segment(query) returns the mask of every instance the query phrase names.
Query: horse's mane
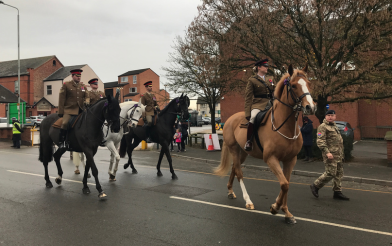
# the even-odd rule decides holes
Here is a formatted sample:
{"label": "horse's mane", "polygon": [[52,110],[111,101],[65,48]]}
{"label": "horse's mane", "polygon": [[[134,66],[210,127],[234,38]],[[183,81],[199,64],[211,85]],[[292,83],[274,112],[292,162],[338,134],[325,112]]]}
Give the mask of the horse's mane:
{"label": "horse's mane", "polygon": [[177,99],[179,99],[177,98],[179,97],[175,98],[169,102],[169,104],[162,110],[161,111],[159,114],[159,116],[160,116],[166,113],[168,110],[172,105],[173,104],[175,104]]}
{"label": "horse's mane", "polygon": [[[280,80],[277,84],[274,93],[274,97],[277,98],[281,98],[283,92],[284,84],[284,80],[290,77],[290,75],[291,74],[287,73],[286,74],[282,76]],[[306,73],[301,70],[295,69],[293,73],[293,76],[291,76],[291,80],[293,80],[300,74],[306,77]]]}
{"label": "horse's mane", "polygon": [[101,98],[90,107],[92,107],[96,105],[100,102],[108,99],[106,97],[102,97],[104,98]]}

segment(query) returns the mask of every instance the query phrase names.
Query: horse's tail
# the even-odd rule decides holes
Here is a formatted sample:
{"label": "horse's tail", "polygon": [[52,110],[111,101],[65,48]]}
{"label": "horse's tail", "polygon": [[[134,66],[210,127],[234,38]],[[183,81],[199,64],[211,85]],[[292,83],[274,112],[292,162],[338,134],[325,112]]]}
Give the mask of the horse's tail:
{"label": "horse's tail", "polygon": [[225,142],[223,142],[223,144],[221,154],[221,160],[220,164],[216,169],[215,167],[214,172],[216,175],[223,176],[227,174],[231,167],[232,160],[232,156],[229,150],[229,148]]}
{"label": "horse's tail", "polygon": [[73,162],[75,166],[79,166],[81,161],[79,153],[75,152],[74,151],[72,155],[73,159]]}
{"label": "horse's tail", "polygon": [[39,153],[39,161],[43,162],[44,163],[48,163],[52,161],[53,159],[53,150],[52,141],[50,138],[48,139],[44,137],[42,132],[40,132],[40,136]]}
{"label": "horse's tail", "polygon": [[127,148],[127,145],[126,136],[124,135],[121,140],[119,154],[121,158],[125,157],[126,152]]}

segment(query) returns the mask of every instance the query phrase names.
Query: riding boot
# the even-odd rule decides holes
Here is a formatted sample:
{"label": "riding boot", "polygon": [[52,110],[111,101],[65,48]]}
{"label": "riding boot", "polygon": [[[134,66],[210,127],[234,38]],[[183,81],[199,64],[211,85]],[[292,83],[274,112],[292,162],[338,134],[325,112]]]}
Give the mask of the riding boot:
{"label": "riding boot", "polygon": [[66,136],[67,130],[61,129],[60,128],[59,143],[59,148],[65,148],[67,147],[66,140]]}
{"label": "riding boot", "polygon": [[244,148],[247,151],[251,151],[252,149],[253,133],[253,125],[254,127],[253,123],[249,122],[248,124],[247,133],[247,141]]}
{"label": "riding boot", "polygon": [[343,200],[350,200],[349,198],[344,195],[343,195],[341,191],[334,191],[333,199],[334,197],[334,199]]}
{"label": "riding boot", "polygon": [[150,140],[151,126],[145,125],[146,131],[146,142],[148,143],[152,143],[151,138]]}

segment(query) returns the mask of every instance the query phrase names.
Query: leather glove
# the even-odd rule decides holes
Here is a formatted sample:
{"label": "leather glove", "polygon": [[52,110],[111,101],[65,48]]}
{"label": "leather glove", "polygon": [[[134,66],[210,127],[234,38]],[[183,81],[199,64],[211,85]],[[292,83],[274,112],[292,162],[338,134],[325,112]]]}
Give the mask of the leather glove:
{"label": "leather glove", "polygon": [[252,117],[249,116],[245,118],[249,121],[250,121],[250,118]]}
{"label": "leather glove", "polygon": [[61,119],[63,116],[63,114],[58,114],[58,115]]}

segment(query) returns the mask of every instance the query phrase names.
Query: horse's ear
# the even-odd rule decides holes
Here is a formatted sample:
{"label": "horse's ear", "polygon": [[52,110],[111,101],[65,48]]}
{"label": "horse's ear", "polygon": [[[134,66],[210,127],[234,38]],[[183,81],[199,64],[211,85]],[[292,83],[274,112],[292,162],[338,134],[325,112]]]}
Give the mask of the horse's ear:
{"label": "horse's ear", "polygon": [[107,96],[108,103],[111,103],[113,98],[113,96],[109,94],[108,98]]}
{"label": "horse's ear", "polygon": [[290,64],[288,68],[288,72],[290,75],[291,77],[293,75],[294,71],[293,66]]}
{"label": "horse's ear", "polygon": [[305,67],[301,70],[304,71],[306,74],[308,71],[308,63],[306,63]]}
{"label": "horse's ear", "polygon": [[183,98],[183,92],[180,97],[181,98]]}
{"label": "horse's ear", "polygon": [[119,98],[119,96],[120,94],[118,90],[115,96],[115,99],[118,100]]}

